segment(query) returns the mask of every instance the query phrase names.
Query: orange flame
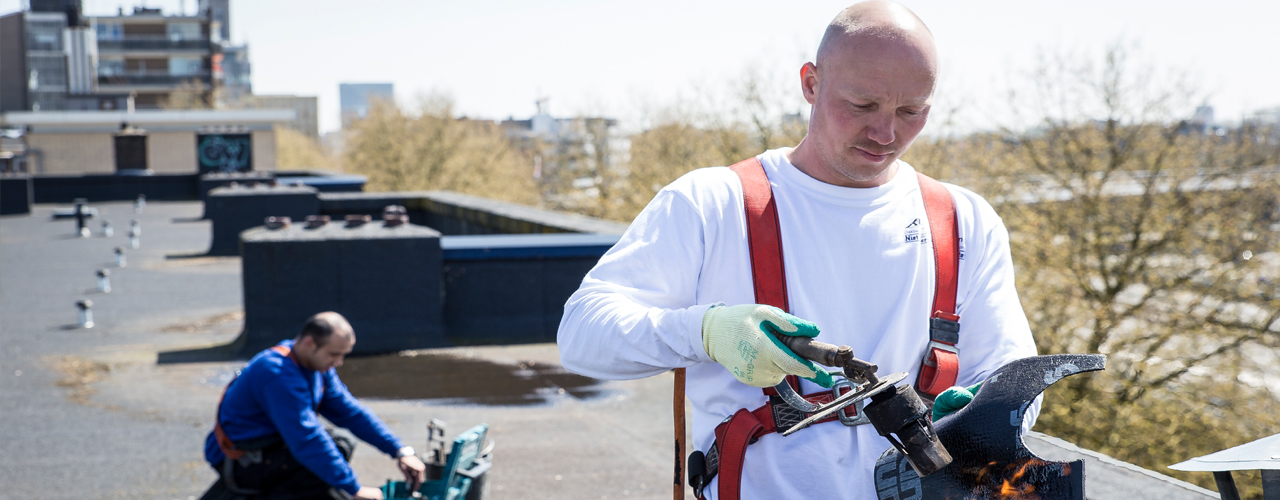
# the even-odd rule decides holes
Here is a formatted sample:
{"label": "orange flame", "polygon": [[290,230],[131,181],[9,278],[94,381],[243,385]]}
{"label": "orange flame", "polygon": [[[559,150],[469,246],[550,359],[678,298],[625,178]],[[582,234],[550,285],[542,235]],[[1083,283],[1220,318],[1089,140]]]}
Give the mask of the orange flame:
{"label": "orange flame", "polygon": [[[977,471],[973,478],[974,489],[971,493],[974,498],[1005,500],[1042,500],[1028,473],[1038,468],[1053,465],[1035,458],[1028,458],[1023,460],[1008,464],[1001,464],[994,461]],[[1066,475],[1070,474],[1069,467],[1063,467],[1060,473]]]}
{"label": "orange flame", "polygon": [[[1039,495],[1035,495],[1036,490],[1035,486],[1023,480],[1029,466],[1033,465],[1044,465],[1045,462],[1035,459],[1030,459],[1017,466],[1016,470],[1010,477],[1003,480],[997,498],[1011,500],[1040,500]],[[1015,464],[1011,464],[1010,468],[1014,467]]]}

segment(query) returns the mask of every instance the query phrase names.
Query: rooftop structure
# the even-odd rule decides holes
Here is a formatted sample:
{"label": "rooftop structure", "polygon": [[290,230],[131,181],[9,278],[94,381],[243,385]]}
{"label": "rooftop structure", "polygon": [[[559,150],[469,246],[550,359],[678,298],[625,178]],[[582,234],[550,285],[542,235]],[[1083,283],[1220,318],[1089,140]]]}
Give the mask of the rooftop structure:
{"label": "rooftop structure", "polygon": [[[234,156],[242,159],[235,170],[274,170],[276,165],[274,125],[295,121],[297,115],[291,110],[142,110],[137,112],[119,111],[41,111],[11,112],[0,115],[0,127],[21,129],[25,172],[37,174],[66,174],[115,173],[122,170],[140,169],[161,173],[192,173],[216,170],[212,165],[235,149]],[[114,160],[123,147],[138,147],[146,161],[143,167],[123,167]],[[144,139],[125,142],[125,136]]]}

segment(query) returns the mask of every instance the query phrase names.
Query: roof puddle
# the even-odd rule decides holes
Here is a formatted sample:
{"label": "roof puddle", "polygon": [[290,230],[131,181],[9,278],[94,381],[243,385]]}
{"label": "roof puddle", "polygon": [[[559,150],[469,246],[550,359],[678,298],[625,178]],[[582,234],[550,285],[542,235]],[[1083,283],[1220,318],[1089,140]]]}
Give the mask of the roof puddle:
{"label": "roof puddle", "polygon": [[586,400],[601,396],[603,391],[598,380],[574,374],[555,364],[524,361],[516,365],[500,364],[477,358],[465,358],[444,354],[425,353],[421,354],[397,354],[363,357],[348,357],[337,372],[354,396],[366,398],[412,400],[454,400],[474,404],[499,406],[510,405],[522,406],[543,404],[568,396]]}

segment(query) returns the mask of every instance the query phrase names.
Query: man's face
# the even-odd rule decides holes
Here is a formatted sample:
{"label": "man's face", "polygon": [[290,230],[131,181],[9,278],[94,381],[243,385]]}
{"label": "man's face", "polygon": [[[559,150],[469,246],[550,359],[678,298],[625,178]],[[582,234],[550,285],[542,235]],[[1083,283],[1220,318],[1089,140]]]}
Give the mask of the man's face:
{"label": "man's face", "polygon": [[326,371],[331,368],[341,367],[345,356],[351,352],[355,343],[354,335],[335,333],[330,335],[322,345],[316,345],[313,337],[305,336],[297,342],[294,349],[299,360],[306,368],[317,371]]}
{"label": "man's face", "polygon": [[873,187],[886,183],[894,172],[888,169],[909,147],[925,125],[930,108],[936,70],[931,59],[901,41],[872,37],[864,37],[839,43],[819,65],[807,64],[802,71],[802,84],[806,99],[812,106],[810,129],[804,141],[811,141],[819,164],[813,166],[824,182],[851,187]]}

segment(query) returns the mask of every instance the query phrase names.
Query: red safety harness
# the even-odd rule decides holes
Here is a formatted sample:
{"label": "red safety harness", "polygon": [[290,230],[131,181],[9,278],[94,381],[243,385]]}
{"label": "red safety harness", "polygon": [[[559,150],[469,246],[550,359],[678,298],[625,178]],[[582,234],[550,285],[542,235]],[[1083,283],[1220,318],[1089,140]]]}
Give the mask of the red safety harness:
{"label": "red safety harness", "polygon": [[[930,341],[915,388],[930,399],[955,384],[958,371],[959,316],[955,314],[959,252],[959,241],[954,201],[941,183],[923,174],[918,174],[935,257],[936,284],[930,323]],[[752,158],[730,166],[742,182],[755,301],[789,311],[782,243],[776,205],[769,180],[758,158]],[[785,431],[810,415],[788,406],[771,387],[763,391],[770,403],[751,411],[742,408],[715,428],[715,443],[706,454],[706,484],[719,473],[718,497],[722,500],[740,499],[741,477],[746,447],[765,434]],[[846,385],[833,390],[804,396],[810,403],[825,404],[852,387]],[[838,419],[850,425],[860,422],[852,407],[815,423],[831,422]],[[793,376],[786,380],[799,393],[799,379]]]}

